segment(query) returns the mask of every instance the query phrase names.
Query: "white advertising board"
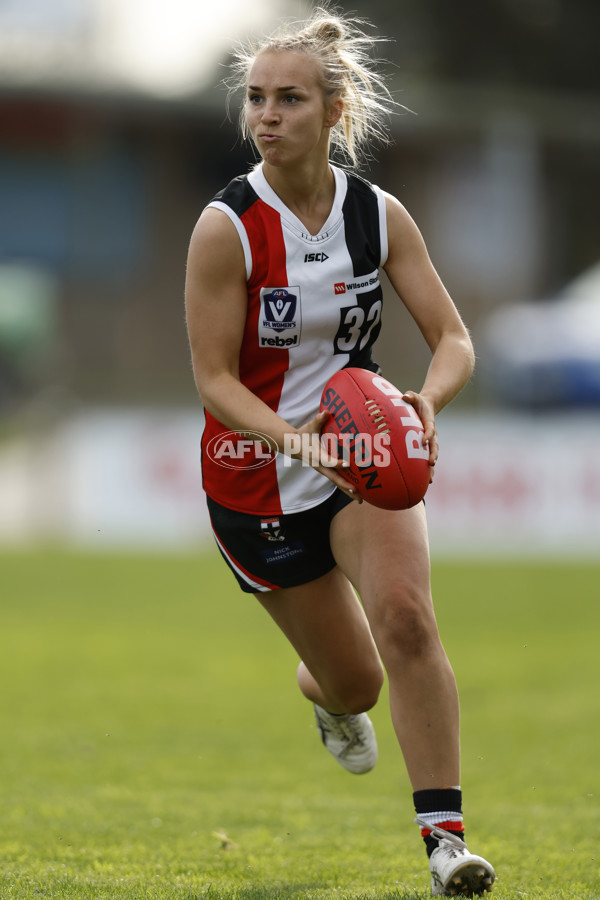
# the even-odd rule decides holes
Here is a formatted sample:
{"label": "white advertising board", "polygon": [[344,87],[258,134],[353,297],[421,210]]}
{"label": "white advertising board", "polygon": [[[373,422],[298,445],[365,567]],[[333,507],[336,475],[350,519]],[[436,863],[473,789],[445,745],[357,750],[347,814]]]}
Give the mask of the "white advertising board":
{"label": "white advertising board", "polygon": [[[187,550],[213,544],[200,477],[201,411],[159,410],[91,411],[71,419],[43,438],[17,440],[0,447],[0,543],[55,540],[85,548]],[[600,557],[600,420],[586,417],[546,417],[460,416],[444,411],[438,421],[441,449],[434,481],[426,497],[432,554],[469,555],[538,555]]]}
{"label": "white advertising board", "polygon": [[427,495],[428,518],[433,551],[483,554],[514,553],[522,555],[542,554],[600,556],[600,455],[597,450],[600,439],[600,417],[565,416],[561,417],[509,416],[461,417],[442,413],[439,417],[440,455],[433,484]]}

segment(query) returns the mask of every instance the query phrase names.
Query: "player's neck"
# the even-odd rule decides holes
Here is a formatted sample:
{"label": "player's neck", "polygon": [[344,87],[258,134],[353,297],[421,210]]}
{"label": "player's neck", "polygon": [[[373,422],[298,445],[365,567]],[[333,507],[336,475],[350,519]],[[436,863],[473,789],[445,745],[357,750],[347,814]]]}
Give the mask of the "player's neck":
{"label": "player's neck", "polygon": [[304,225],[311,234],[318,234],[331,212],[336,190],[334,174],[327,159],[326,165],[315,167],[306,166],[292,170],[270,166],[264,162],[263,173],[269,184],[287,207]]}

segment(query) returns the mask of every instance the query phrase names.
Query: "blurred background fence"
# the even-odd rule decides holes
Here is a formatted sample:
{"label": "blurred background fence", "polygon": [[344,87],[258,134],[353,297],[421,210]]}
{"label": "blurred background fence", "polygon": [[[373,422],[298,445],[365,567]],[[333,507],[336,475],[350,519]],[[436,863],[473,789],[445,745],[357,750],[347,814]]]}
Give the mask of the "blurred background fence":
{"label": "blurred background fence", "polygon": [[[232,41],[275,26],[284,16],[302,16],[308,4],[273,0],[247,4],[233,0],[214,5],[176,0],[5,0],[0,5],[0,542],[59,541],[88,546],[189,549],[207,540],[206,514],[199,476],[199,441],[203,418],[192,380],[184,323],[183,286],[188,239],[206,201],[254,159],[226,115],[226,93],[222,85]],[[454,405],[440,416],[443,455],[428,505],[434,551],[597,554],[600,540],[600,219],[600,74],[596,52],[600,7],[589,0],[465,0],[451,5],[442,0],[373,0],[352,5],[391,41],[379,46],[395,98],[410,110],[392,118],[393,144],[375,149],[365,176],[400,197],[422,229],[432,257],[474,335],[479,361],[476,377]],[[388,289],[379,357],[387,377],[403,388],[420,386],[428,359],[423,339]]]}

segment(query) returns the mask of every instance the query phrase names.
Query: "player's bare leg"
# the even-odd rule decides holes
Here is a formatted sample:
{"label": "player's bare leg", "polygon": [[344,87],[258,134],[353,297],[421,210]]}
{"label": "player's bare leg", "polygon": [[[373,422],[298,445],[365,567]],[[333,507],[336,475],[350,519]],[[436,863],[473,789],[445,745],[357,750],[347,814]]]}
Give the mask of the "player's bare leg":
{"label": "player's bare leg", "polygon": [[383,671],[364,611],[347,579],[337,568],[328,574],[305,585],[257,596],[301,656],[297,674],[300,689],[307,698],[313,701],[317,726],[325,746],[338,762],[351,773],[360,774],[370,771],[377,761],[377,744],[372,724],[365,711],[376,703],[383,681]]}
{"label": "player's bare leg", "polygon": [[459,708],[455,678],[439,637],[430,591],[428,539],[423,505],[401,512],[380,510],[366,504],[346,506],[331,522],[331,544],[336,560],[360,592],[373,634],[389,678],[392,719],[414,790],[414,800],[428,853],[433,895],[479,895],[491,890],[495,876],[493,867],[483,858],[470,853],[462,838],[462,797],[460,789]]}
{"label": "player's bare leg", "polygon": [[383,681],[383,671],[365,613],[346,577],[336,568],[320,578],[300,586],[256,594],[257,598],[295,648],[301,660],[298,669],[298,682],[301,690],[308,699],[333,713],[359,713],[371,708],[377,701]]}
{"label": "player's bare leg", "polygon": [[355,585],[361,597],[374,638],[388,675],[392,721],[402,750],[413,790],[447,787],[460,784],[459,707],[455,678],[440,639],[432,603],[429,579],[429,557],[426,522],[423,505],[401,512],[381,510],[366,504],[349,504],[334,517],[331,527],[331,543],[336,561]]}

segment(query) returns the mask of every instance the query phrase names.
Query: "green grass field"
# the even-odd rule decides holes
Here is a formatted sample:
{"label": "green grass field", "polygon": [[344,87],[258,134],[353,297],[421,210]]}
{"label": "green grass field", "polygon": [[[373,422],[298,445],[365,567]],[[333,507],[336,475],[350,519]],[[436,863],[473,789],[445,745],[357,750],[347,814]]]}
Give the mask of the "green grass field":
{"label": "green grass field", "polygon": [[[310,708],[295,687],[296,658],[254,599],[241,593],[217,557],[137,557],[4,552],[0,557],[0,782],[0,897],[153,900],[312,898],[323,900],[424,900],[429,894],[425,854],[413,818],[411,792],[390,726],[385,695],[373,713],[380,744],[379,766],[364,778],[349,775],[320,747]],[[490,858],[497,868],[496,899],[600,898],[598,843],[600,834],[598,604],[600,565],[448,563],[437,561],[433,573],[438,618],[461,688],[463,715],[463,783],[467,832],[472,849]]]}

